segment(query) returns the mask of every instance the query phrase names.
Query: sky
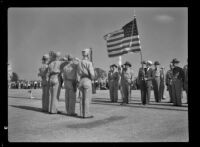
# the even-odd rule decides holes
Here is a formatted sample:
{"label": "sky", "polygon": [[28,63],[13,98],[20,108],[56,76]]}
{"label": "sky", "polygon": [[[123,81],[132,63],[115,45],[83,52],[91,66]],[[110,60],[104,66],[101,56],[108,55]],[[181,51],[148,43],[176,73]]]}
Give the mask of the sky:
{"label": "sky", "polygon": [[[165,71],[169,69],[169,64],[173,58],[177,58],[180,62],[180,68],[187,64],[188,52],[188,7],[143,7],[121,7],[105,7],[107,8],[99,7],[91,8],[83,7],[72,8],[66,7],[60,8],[15,8],[8,8],[8,63],[12,65],[12,70],[18,74],[20,79],[33,80],[37,80],[41,79],[37,75],[38,69],[41,65],[41,60],[42,56],[51,50],[60,51],[62,56],[68,53],[81,59],[81,51],[85,48],[91,47],[93,50],[93,57],[94,67],[98,67],[108,71],[111,64],[118,64],[119,57],[109,58],[107,53],[106,42],[102,37],[106,34],[122,28],[122,27],[133,19],[134,13],[136,16],[140,40],[143,60],[159,61],[161,65],[165,67]],[[130,53],[122,56],[122,63],[129,61],[132,65],[135,75],[137,75],[141,60],[139,53]]]}

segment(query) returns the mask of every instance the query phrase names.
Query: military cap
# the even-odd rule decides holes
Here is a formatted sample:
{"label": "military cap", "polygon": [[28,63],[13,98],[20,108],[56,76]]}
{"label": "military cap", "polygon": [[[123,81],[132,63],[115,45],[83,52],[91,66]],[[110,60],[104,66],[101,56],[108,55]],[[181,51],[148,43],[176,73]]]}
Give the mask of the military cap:
{"label": "military cap", "polygon": [[59,52],[57,52],[55,53],[56,57],[60,57],[61,55],[61,53]]}
{"label": "military cap", "polygon": [[85,55],[89,55],[90,51],[90,49],[88,48],[86,48],[81,51],[85,53]]}
{"label": "military cap", "polygon": [[130,68],[132,66],[130,62],[126,61],[124,64],[124,65],[128,65]]}
{"label": "military cap", "polygon": [[148,65],[152,65],[153,64],[152,61],[148,60],[147,63]]}
{"label": "military cap", "polygon": [[73,58],[74,57],[70,54],[66,54],[66,57],[70,62]]}
{"label": "military cap", "polygon": [[154,65],[160,65],[160,64],[157,60],[156,62],[155,60]]}
{"label": "military cap", "polygon": [[146,61],[142,61],[141,64],[146,64]]}
{"label": "military cap", "polygon": [[170,62],[173,63],[178,63],[181,62],[177,60],[177,58],[175,58]]}
{"label": "military cap", "polygon": [[48,59],[50,57],[48,56],[50,55],[46,54],[42,56],[42,60]]}
{"label": "military cap", "polygon": [[112,67],[116,67],[117,69],[117,65],[115,64],[113,64]]}

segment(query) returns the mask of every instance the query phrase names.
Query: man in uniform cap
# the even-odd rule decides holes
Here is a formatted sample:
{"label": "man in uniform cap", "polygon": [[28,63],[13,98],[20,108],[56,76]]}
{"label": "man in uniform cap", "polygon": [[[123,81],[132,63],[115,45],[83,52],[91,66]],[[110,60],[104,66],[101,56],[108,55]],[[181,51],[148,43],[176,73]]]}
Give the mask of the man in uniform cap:
{"label": "man in uniform cap", "polygon": [[109,71],[108,76],[109,87],[110,95],[111,102],[117,102],[118,98],[118,87],[119,89],[118,85],[119,79],[119,75],[117,70],[117,66],[118,65],[115,64],[111,65],[111,71]]}
{"label": "man in uniform cap", "polygon": [[172,95],[172,85],[173,71],[173,65],[171,62],[169,66],[170,68],[167,72],[166,74],[165,83],[167,87],[167,89],[169,93],[169,98],[170,98],[169,102],[172,103],[174,102]]}
{"label": "man in uniform cap", "polygon": [[146,61],[142,61],[142,63],[141,61],[142,67],[139,68],[138,77],[137,78],[139,86],[141,93],[141,100],[143,104],[145,104],[146,94],[146,86],[144,78],[145,76],[145,69],[144,65],[146,65]]}
{"label": "man in uniform cap", "polygon": [[90,50],[91,49],[87,48],[82,51],[82,53],[83,59],[79,62],[78,66],[78,70],[77,74],[79,83],[79,90],[81,91],[80,106],[80,114],[82,118],[90,118],[94,117],[90,114],[89,106],[91,101],[92,93],[92,86],[91,82],[94,78],[95,77],[94,70],[92,63],[89,59],[90,51]]}
{"label": "man in uniform cap", "polygon": [[178,67],[178,65],[179,61],[175,58],[174,58],[171,63],[172,63],[174,67],[172,73],[173,71],[172,86],[172,96],[174,101],[174,105],[177,106],[181,106],[182,104],[182,99],[181,101],[182,96],[182,92],[184,79],[184,72],[182,68]]}
{"label": "man in uniform cap", "polygon": [[129,103],[130,95],[131,85],[133,81],[133,73],[131,69],[130,70],[131,65],[130,62],[126,61],[128,62],[125,62],[124,67],[125,65],[125,68],[121,70],[120,74],[121,78],[121,84],[123,96],[123,99],[122,104],[126,103],[127,104]]}
{"label": "man in uniform cap", "polygon": [[42,80],[42,107],[43,111],[48,112],[49,108],[49,91],[48,76],[48,68],[49,56],[50,55],[47,54],[43,55],[42,60],[42,65],[39,69],[38,77],[39,76],[40,76]]}
{"label": "man in uniform cap", "polygon": [[[59,84],[57,94],[57,100],[59,100],[61,88],[62,88],[63,81],[62,77],[61,72],[58,74]],[[62,62],[60,63],[64,62],[61,60],[61,53],[60,52],[56,52],[57,59],[60,61]]]}
{"label": "man in uniform cap", "polygon": [[78,115],[75,112],[76,95],[77,83],[77,70],[78,62],[75,62],[75,59],[74,61],[72,55],[68,55],[68,64],[66,64],[63,68],[64,88],[65,86],[65,101],[66,111],[68,115],[74,116]]}
{"label": "man in uniform cap", "polygon": [[[140,68],[138,76],[139,82],[140,83],[141,95],[142,104],[144,105],[149,104],[151,93],[152,82],[153,76],[153,71],[151,67],[152,63],[151,61],[147,61],[146,64],[146,68]],[[143,64],[145,63],[144,61]]]}
{"label": "man in uniform cap", "polygon": [[155,61],[154,64],[155,68],[153,70],[153,77],[152,82],[154,93],[156,103],[157,102],[161,102],[161,96],[160,95],[161,91],[160,86],[160,82],[161,78],[159,77],[161,77],[159,65],[161,64],[157,61]]}
{"label": "man in uniform cap", "polygon": [[51,61],[50,61],[48,69],[49,73],[49,79],[50,93],[51,97],[50,95],[50,108],[49,113],[52,114],[56,114],[58,113],[57,106],[58,94],[59,82],[60,66],[62,62],[59,60],[59,56],[60,57],[58,53],[52,53],[51,56]]}
{"label": "man in uniform cap", "polygon": [[160,72],[160,99],[165,99],[164,91],[165,87],[165,71],[164,70],[165,68],[163,66],[159,69],[161,69]]}

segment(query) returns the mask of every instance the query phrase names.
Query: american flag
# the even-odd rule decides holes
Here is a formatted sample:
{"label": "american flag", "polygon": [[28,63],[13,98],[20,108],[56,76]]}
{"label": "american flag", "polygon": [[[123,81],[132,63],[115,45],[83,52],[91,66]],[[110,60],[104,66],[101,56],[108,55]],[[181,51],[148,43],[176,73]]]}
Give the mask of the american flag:
{"label": "american flag", "polygon": [[130,52],[136,52],[141,51],[139,36],[138,31],[136,19],[136,17],[134,17],[134,19],[130,22],[125,25],[119,30],[115,31],[104,36],[104,38],[107,42],[107,46],[108,56],[111,57],[122,56],[120,55],[126,54]]}

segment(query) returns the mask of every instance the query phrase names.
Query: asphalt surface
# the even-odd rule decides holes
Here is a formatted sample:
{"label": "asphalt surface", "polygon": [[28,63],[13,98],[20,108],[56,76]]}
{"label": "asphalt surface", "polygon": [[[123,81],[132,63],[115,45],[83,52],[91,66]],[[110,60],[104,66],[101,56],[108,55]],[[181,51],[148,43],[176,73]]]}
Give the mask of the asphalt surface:
{"label": "asphalt surface", "polygon": [[[8,93],[8,141],[11,142],[189,142],[188,125],[188,105],[184,103],[186,102],[185,92],[183,96],[183,106],[179,107],[174,106],[169,102],[168,92],[165,91],[166,99],[159,103],[155,103],[153,92],[152,93],[150,104],[145,106],[141,105],[140,95],[140,91],[134,90],[132,92],[132,97],[129,104],[122,106],[120,105],[121,97],[119,92],[119,103],[111,103],[109,99],[109,94],[108,90],[102,90],[93,95],[93,97],[90,109],[95,118],[88,119],[82,119],[78,117],[67,116],[65,112],[64,91],[63,89],[61,92],[60,100],[58,104],[58,108],[63,114],[49,114],[42,112],[41,105],[41,89],[33,90],[34,99],[30,99],[29,96],[28,90],[15,90],[11,89]],[[76,112],[79,116],[79,101],[76,104]]]}

